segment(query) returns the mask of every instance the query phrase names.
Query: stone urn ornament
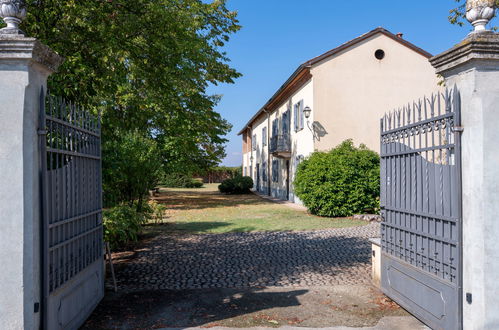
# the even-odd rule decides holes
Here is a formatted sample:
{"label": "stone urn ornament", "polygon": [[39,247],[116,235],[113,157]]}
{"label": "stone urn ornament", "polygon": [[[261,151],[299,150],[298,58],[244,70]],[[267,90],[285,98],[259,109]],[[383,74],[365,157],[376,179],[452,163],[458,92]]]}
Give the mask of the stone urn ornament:
{"label": "stone urn ornament", "polygon": [[467,0],[466,7],[466,18],[475,28],[473,32],[477,33],[484,32],[488,31],[486,27],[490,20],[495,16],[496,4],[496,0]]}
{"label": "stone urn ornament", "polygon": [[0,0],[0,16],[7,25],[7,27],[0,29],[0,34],[24,34],[19,28],[19,24],[23,21],[27,14],[25,2],[24,0]]}

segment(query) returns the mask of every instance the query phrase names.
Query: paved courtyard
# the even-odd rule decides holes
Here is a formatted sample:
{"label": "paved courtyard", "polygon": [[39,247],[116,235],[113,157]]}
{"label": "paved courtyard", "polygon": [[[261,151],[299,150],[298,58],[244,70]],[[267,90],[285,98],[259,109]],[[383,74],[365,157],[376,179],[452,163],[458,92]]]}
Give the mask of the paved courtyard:
{"label": "paved courtyard", "polygon": [[[163,289],[233,288],[326,286],[352,284],[370,284],[370,244],[367,238],[379,236],[379,224],[373,223],[365,226],[304,232],[267,232],[233,233],[206,235],[159,235],[144,245],[133,258],[117,268],[117,279],[120,292],[129,292]],[[108,277],[107,286],[111,284]]]}

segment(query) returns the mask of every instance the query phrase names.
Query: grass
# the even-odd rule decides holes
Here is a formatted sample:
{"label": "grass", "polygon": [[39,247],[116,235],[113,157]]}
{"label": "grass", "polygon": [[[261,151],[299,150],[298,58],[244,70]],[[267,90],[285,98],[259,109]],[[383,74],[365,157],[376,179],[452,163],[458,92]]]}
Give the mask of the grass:
{"label": "grass", "polygon": [[169,189],[162,188],[160,196],[155,199],[168,207],[163,223],[168,231],[201,234],[208,233],[245,232],[258,231],[301,231],[348,227],[365,225],[367,222],[345,218],[326,218],[310,215],[305,211],[296,209],[289,206],[269,201],[253,194],[245,195],[223,195],[218,192],[218,184],[209,184],[202,188],[189,189],[181,188]]}

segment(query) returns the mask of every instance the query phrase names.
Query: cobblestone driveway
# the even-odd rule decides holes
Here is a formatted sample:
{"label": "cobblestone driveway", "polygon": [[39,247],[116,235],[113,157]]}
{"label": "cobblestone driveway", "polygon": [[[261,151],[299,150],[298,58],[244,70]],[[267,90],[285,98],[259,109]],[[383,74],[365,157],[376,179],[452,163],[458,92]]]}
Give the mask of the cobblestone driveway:
{"label": "cobblestone driveway", "polygon": [[181,236],[161,235],[146,244],[132,261],[127,263],[117,271],[119,289],[126,292],[161,289],[230,288],[239,288],[272,286],[285,287],[319,286],[345,284],[361,284],[370,282],[370,245],[368,238],[378,236],[379,224],[372,223],[366,226],[306,232],[276,232],[236,233],[205,235],[185,235]]}

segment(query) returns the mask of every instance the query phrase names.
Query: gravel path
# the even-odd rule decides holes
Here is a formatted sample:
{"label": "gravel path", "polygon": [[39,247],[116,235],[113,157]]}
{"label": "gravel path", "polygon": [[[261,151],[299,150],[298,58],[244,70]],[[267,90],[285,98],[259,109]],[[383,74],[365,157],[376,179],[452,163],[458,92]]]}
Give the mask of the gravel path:
{"label": "gravel path", "polygon": [[370,245],[368,238],[379,236],[379,224],[372,223],[366,226],[306,232],[266,232],[201,235],[161,235],[148,242],[137,254],[135,258],[118,269],[117,274],[118,284],[120,292],[130,292],[163,289],[231,288],[323,286],[370,283]]}

